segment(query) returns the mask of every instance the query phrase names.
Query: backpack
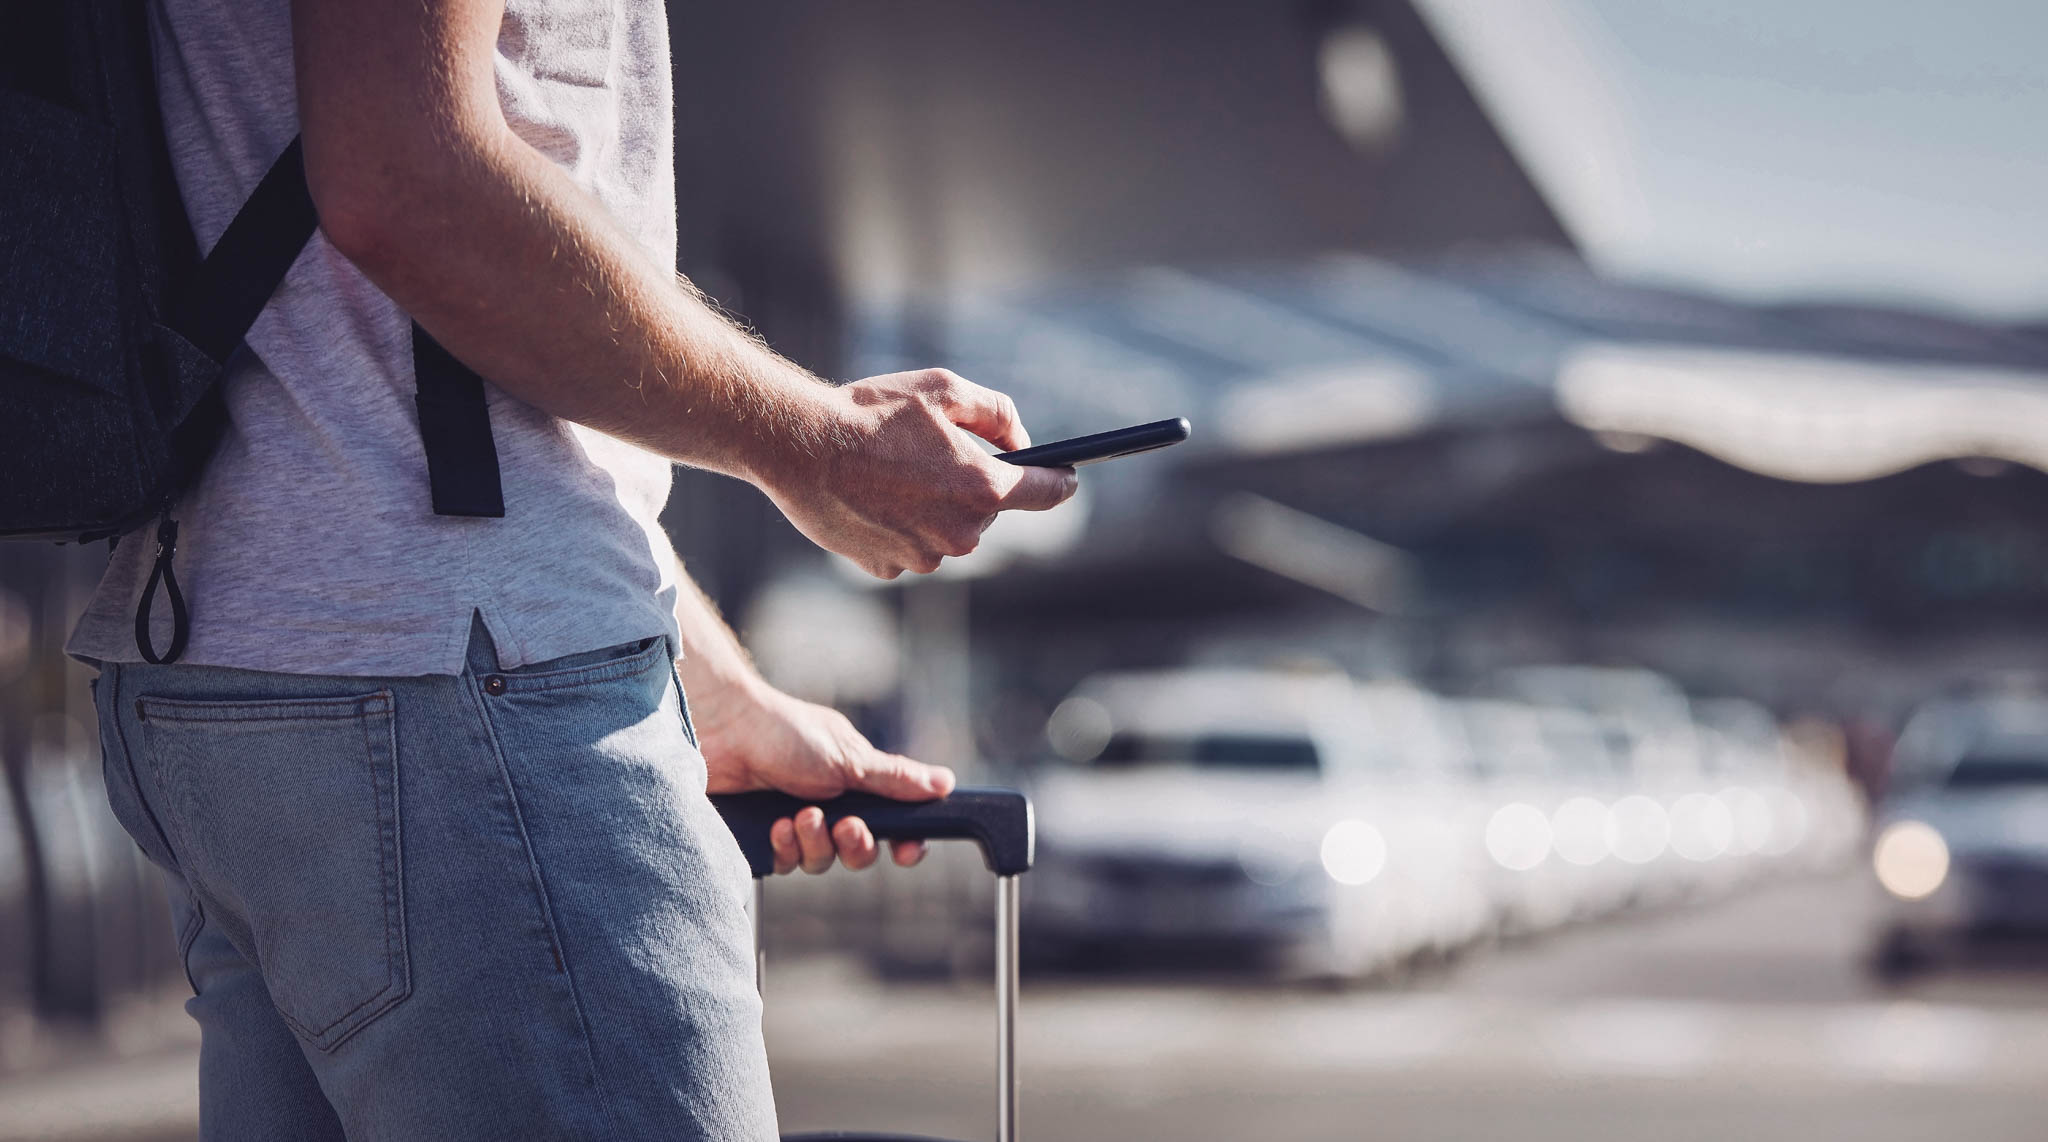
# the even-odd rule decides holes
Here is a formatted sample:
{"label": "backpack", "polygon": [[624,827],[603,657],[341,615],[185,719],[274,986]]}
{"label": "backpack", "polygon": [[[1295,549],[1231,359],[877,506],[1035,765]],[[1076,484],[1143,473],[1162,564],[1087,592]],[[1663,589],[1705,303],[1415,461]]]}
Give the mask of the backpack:
{"label": "backpack", "polygon": [[[26,0],[0,8],[0,394],[0,539],[114,540],[156,519],[158,552],[135,621],[138,648],[149,663],[176,661],[189,636],[189,617],[175,578],[176,500],[202,469],[228,422],[221,380],[244,336],[318,225],[297,139],[281,154],[213,248],[201,259],[176,187],[157,105],[146,0]],[[414,325],[413,346],[421,430],[436,514],[501,517],[504,510],[482,381]],[[160,656],[149,639],[149,608],[162,584],[174,618],[171,645]]]}

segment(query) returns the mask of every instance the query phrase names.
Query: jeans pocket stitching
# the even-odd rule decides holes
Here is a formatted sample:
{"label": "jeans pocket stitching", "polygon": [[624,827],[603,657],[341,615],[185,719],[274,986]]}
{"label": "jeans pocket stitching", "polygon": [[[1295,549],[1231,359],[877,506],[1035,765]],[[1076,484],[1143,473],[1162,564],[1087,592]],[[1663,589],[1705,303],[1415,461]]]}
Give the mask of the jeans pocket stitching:
{"label": "jeans pocket stitching", "polygon": [[622,657],[559,670],[530,673],[502,672],[497,675],[505,680],[507,693],[551,691],[611,681],[635,675],[648,669],[654,656],[666,654],[666,639],[654,639],[649,647]]}
{"label": "jeans pocket stitching", "polygon": [[185,895],[189,909],[189,916],[177,934],[179,959],[188,983],[196,995],[200,989],[192,973],[190,961],[191,950],[205,924],[204,905],[198,894],[187,884],[179,888]]}
{"label": "jeans pocket stitching", "polygon": [[672,659],[670,666],[670,676],[677,696],[679,714],[684,733],[692,748],[698,750],[701,754],[702,747],[695,728],[686,691],[681,681],[679,673]]}
{"label": "jeans pocket stitching", "polygon": [[[141,699],[149,713],[143,720],[196,726],[357,720],[363,736],[363,763],[368,771],[376,837],[379,883],[376,898],[381,912],[385,972],[383,985],[356,1004],[316,1027],[287,1010],[285,1003],[273,1000],[279,1019],[318,1050],[329,1053],[410,994],[409,956],[404,931],[401,837],[398,804],[399,765],[391,691],[382,689],[369,695],[347,699],[211,702]],[[216,815],[212,799],[180,780],[152,746],[144,748],[176,830],[191,837],[194,825],[172,791],[186,787],[195,813],[216,836],[225,828]],[[186,717],[164,716],[164,711],[240,711],[234,716]],[[372,734],[372,722],[384,724],[385,747],[380,750]],[[304,711],[348,707],[347,714],[308,714]],[[201,924],[194,923],[190,937],[196,938]],[[384,785],[390,785],[388,812]],[[191,940],[184,940],[187,955]]]}
{"label": "jeans pocket stitching", "polygon": [[226,725],[313,721],[348,721],[391,712],[391,692],[385,688],[366,695],[337,699],[290,699],[251,701],[200,701],[146,696],[138,699],[138,707],[142,720]]}
{"label": "jeans pocket stitching", "polygon": [[[310,1029],[278,1009],[282,1017],[323,1052],[330,1052],[410,994],[409,960],[404,937],[401,826],[398,808],[398,772],[394,722],[388,707],[389,691],[379,691],[386,702],[376,709],[368,701],[358,719],[364,738],[365,764],[369,766],[378,833],[378,854],[386,971],[386,986],[317,1029]],[[379,753],[370,732],[371,721],[382,713],[387,726],[391,807],[386,813],[383,788],[378,779]],[[385,821],[391,822],[389,843],[385,837]],[[394,942],[394,923],[398,934]]]}
{"label": "jeans pocket stitching", "polygon": [[[383,804],[384,792],[372,776],[373,795],[377,800],[377,816],[380,872],[384,910],[387,977],[387,991],[393,992],[393,1004],[410,994],[409,952],[405,935],[402,817],[400,809],[399,769],[395,717],[387,716],[385,728],[386,746],[390,760],[389,777],[389,811]],[[367,759],[373,764],[377,754],[370,736],[370,721],[367,716],[362,723]]]}
{"label": "jeans pocket stitching", "polygon": [[[94,678],[93,693],[96,705],[103,701],[113,705],[100,716],[102,764],[102,778],[110,792],[110,809],[118,810],[111,797],[117,786],[109,777],[109,771],[118,765],[120,772],[119,788],[123,799],[141,813],[138,830],[129,830],[131,836],[150,859],[171,870],[178,867],[175,853],[165,828],[142,791],[128,734],[121,717],[119,666],[109,665],[114,678],[107,683],[108,693],[102,698],[100,686],[106,675]],[[148,841],[138,832],[141,822],[147,822]],[[149,759],[152,772],[156,770],[154,759]]]}

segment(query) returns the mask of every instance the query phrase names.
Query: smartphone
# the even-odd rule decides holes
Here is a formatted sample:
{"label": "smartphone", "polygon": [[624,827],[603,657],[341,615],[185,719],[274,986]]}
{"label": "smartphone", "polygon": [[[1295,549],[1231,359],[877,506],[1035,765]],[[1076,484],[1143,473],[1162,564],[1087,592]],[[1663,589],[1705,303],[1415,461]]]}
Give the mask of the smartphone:
{"label": "smartphone", "polygon": [[1174,418],[1034,446],[1029,448],[996,454],[997,459],[1023,466],[1053,466],[1076,467],[1167,447],[1189,439],[1190,427],[1187,418]]}

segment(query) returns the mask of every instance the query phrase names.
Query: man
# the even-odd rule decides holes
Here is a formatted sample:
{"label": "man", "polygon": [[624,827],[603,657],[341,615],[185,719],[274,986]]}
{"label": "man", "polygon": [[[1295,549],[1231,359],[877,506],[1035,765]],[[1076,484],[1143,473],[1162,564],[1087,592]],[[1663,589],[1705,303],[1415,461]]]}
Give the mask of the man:
{"label": "man", "polygon": [[[206,1138],[771,1138],[776,1134],[743,913],[747,872],[704,792],[768,786],[819,799],[856,786],[905,799],[944,795],[952,774],[874,749],[841,717],[768,688],[677,564],[656,522],[675,461],[754,482],[806,536],[886,579],[971,550],[999,510],[1051,508],[1073,493],[1074,474],[993,462],[968,433],[1009,449],[1029,443],[1008,398],[937,370],[826,386],[728,324],[677,279],[667,26],[659,0],[154,0],[159,87],[175,167],[201,246],[210,246],[271,161],[298,132],[322,229],[256,325],[227,391],[234,427],[183,504],[178,569],[192,603],[193,637],[179,666],[141,665],[128,618],[144,584],[147,543],[121,545],[71,647],[105,668],[96,685],[115,813],[169,877],[201,1047],[201,1129]],[[487,379],[507,511],[502,520],[433,516],[412,402],[411,320]],[[871,864],[877,845],[857,820],[827,832],[814,808],[773,830],[781,868]]]}

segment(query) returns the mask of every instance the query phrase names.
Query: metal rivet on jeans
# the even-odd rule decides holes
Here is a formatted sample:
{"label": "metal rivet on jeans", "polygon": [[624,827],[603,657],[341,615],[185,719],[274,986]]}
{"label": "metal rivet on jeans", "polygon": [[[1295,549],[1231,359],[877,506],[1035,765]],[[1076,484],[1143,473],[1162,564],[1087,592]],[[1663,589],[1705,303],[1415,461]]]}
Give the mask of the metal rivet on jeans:
{"label": "metal rivet on jeans", "polygon": [[494,674],[486,677],[483,682],[483,688],[486,693],[493,696],[503,695],[508,687],[505,678],[501,675]]}

